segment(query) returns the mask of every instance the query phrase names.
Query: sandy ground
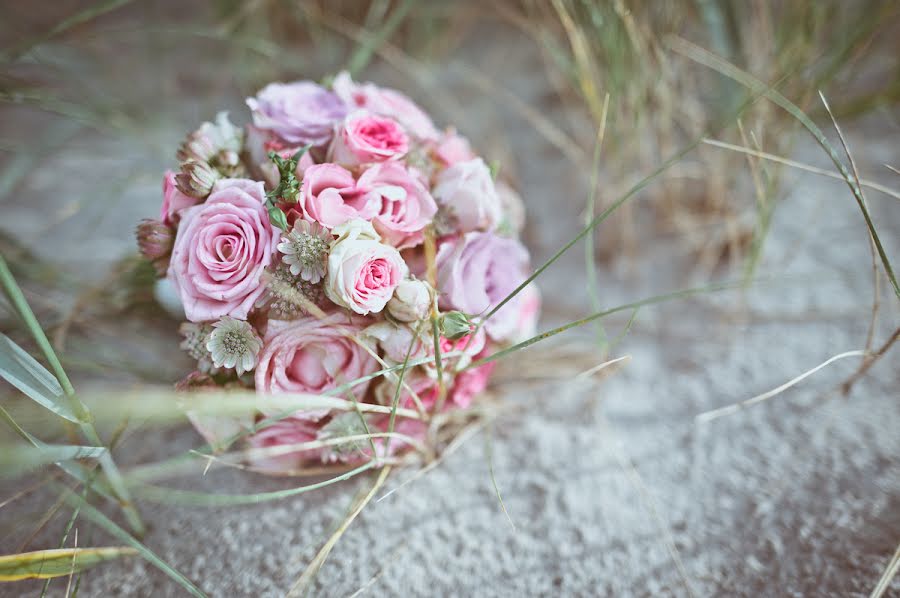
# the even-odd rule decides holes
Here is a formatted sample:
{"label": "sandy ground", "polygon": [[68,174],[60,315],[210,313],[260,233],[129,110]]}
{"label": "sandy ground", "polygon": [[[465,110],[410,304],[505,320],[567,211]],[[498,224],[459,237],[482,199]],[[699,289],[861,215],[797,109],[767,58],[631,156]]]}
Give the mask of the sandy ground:
{"label": "sandy ground", "polygon": [[[495,422],[493,469],[512,524],[504,516],[490,481],[484,433],[476,436],[431,473],[366,508],[334,550],[317,578],[315,595],[502,596],[543,595],[868,596],[900,539],[900,378],[896,351],[885,357],[846,399],[832,391],[859,365],[858,357],[839,361],[771,401],[698,427],[694,416],[772,389],[836,354],[864,347],[872,296],[868,249],[863,221],[846,188],[834,181],[790,174],[786,199],[777,209],[760,272],[777,280],[743,294],[732,292],[644,309],[613,356],[631,355],[629,363],[599,384],[560,380],[497,388],[510,402],[527,407]],[[187,125],[219,102],[239,107],[239,93],[187,101],[180,121],[142,131],[142,146],[87,135],[41,158],[48,167],[24,177],[4,199],[1,227],[44,256],[53,256],[86,279],[98,279],[110,260],[85,260],[82,256],[118,257],[131,250],[131,225],[158,207],[159,147],[174,148]],[[310,494],[255,507],[208,509],[141,506],[151,528],[146,544],[213,596],[280,596],[292,586],[359,491],[374,481],[366,477]],[[482,148],[508,155],[529,208],[529,241],[539,262],[577,230],[586,175],[567,162],[519,117],[488,97],[462,97],[468,121],[456,123]],[[609,306],[703,281],[692,279],[693,265],[677,239],[643,235],[638,257],[616,259],[599,269],[601,298]],[[83,577],[81,596],[175,596],[180,591],[148,563],[137,559],[102,566]],[[575,249],[540,281],[546,300],[545,327],[588,312],[580,247]],[[890,184],[892,175],[878,165],[898,162],[897,125],[880,117],[849,128],[866,174]],[[160,381],[175,379],[181,364],[162,363],[177,341],[173,327],[132,324],[118,331],[120,350],[158,368]],[[555,119],[553,106],[538,86],[534,55],[508,51],[506,60],[481,65],[518,96]],[[140,428],[121,448],[123,462],[149,462],[191,447],[199,441],[189,428],[159,433]],[[214,471],[204,477],[199,470],[174,484],[234,493],[282,489],[297,483],[236,472]],[[900,215],[895,200],[873,194],[869,199],[890,256],[900,256]],[[885,290],[875,344],[883,342],[900,322],[899,302]],[[127,186],[101,186],[102,198],[86,205],[72,204],[104,180],[93,173],[135,173]],[[5,135],[41,121],[41,116],[25,112],[3,126]],[[2,596],[29,594],[37,585],[0,586]],[[800,158],[824,165],[815,149],[801,143]],[[0,513],[5,520],[38,508],[30,503]],[[558,347],[591,337],[586,329],[564,337]],[[413,472],[402,470],[389,478],[386,489],[396,487]],[[395,73],[373,69],[368,76],[400,83]],[[79,382],[84,385],[117,378],[107,371]],[[104,543],[103,534],[82,528],[82,538]],[[480,49],[472,46],[457,60],[473,62]],[[58,180],[72,181],[72,195],[58,193]],[[619,331],[627,317],[612,319],[610,333]],[[11,535],[0,542],[4,552],[18,541]],[[541,358],[536,347],[520,363]],[[56,533],[45,536],[47,547],[58,541]],[[500,129],[503,142],[484,132]]]}

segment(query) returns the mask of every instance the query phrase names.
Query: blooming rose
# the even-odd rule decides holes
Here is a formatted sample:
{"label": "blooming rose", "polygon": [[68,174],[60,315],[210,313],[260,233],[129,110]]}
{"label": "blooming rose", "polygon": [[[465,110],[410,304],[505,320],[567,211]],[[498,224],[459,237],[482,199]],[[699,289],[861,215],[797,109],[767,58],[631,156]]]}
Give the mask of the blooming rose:
{"label": "blooming rose", "polygon": [[370,114],[364,111],[359,111],[348,116],[338,130],[333,143],[331,153],[333,161],[351,166],[368,163],[381,162],[399,158],[409,151],[409,138],[400,125],[394,119]]}
{"label": "blooming rose", "polygon": [[474,398],[481,393],[487,388],[489,378],[494,369],[496,362],[490,362],[481,366],[459,373],[456,377],[448,395],[449,401],[461,408],[465,408],[469,406]]}
{"label": "blooming rose", "polygon": [[336,304],[363,315],[380,312],[390,299],[396,287],[408,275],[408,268],[396,248],[381,243],[371,224],[362,220],[356,219],[336,227],[331,231],[339,237],[332,243],[328,259],[328,270],[325,282],[325,292],[329,299]]}
{"label": "blooming rose", "polygon": [[[319,394],[374,372],[377,368],[377,362],[365,347],[352,339],[360,338],[361,326],[348,322],[347,316],[337,313],[322,319],[309,316],[290,321],[269,320],[255,375],[255,386],[259,393],[304,393]],[[328,411],[300,411],[294,415],[306,419],[318,419]],[[352,389],[355,394],[362,397],[369,383],[363,383]]]}
{"label": "blooming rose", "polygon": [[[527,278],[529,270],[529,256],[524,246],[516,240],[497,236],[488,232],[473,232],[465,234],[460,240],[444,242],[439,249],[437,257],[438,287],[442,293],[439,300],[442,307],[461,311],[470,315],[480,315],[495,307]],[[484,324],[489,336],[498,342],[508,340],[517,329],[523,296],[520,292]]]}
{"label": "blooming rose", "polygon": [[503,216],[501,206],[490,171],[481,158],[457,163],[443,171],[438,177],[434,192],[434,196],[444,212],[448,214],[454,227],[461,232],[468,232],[476,230],[491,230],[499,223]]}
{"label": "blooming rose", "polygon": [[167,225],[174,226],[178,221],[183,210],[200,202],[200,199],[184,194],[177,188],[175,180],[175,173],[168,169],[165,173],[163,181],[163,202],[161,207],[160,220]]}
{"label": "blooming rose", "polygon": [[245,320],[248,313],[264,290],[260,277],[270,263],[279,237],[274,234],[264,205],[265,197],[263,183],[242,179],[225,179],[218,182],[205,203],[184,210],[174,245],[168,275],[178,290],[188,320],[196,322],[214,320],[226,315]]}
{"label": "blooming rose", "polygon": [[433,148],[433,155],[442,163],[446,166],[451,166],[459,162],[468,161],[473,159],[477,156],[472,150],[468,140],[451,129],[443,134],[440,139]]}
{"label": "blooming rose", "polygon": [[421,139],[434,140],[438,138],[439,133],[428,115],[408,97],[396,90],[376,86],[372,83],[365,83],[361,84],[353,82],[349,74],[345,70],[336,76],[333,83],[334,92],[351,108],[364,109],[372,113],[392,118],[399,122],[411,134]]}
{"label": "blooming rose", "polygon": [[369,220],[377,213],[379,207],[375,198],[363,193],[358,189],[352,173],[339,165],[327,163],[311,166],[306,170],[298,197],[298,206],[308,221],[318,222],[330,230],[354,218]]}
{"label": "blooming rose", "polygon": [[395,246],[402,248],[415,246],[422,242],[424,229],[437,212],[437,205],[423,182],[411,171],[397,162],[388,162],[371,167],[360,176],[358,186],[359,192],[365,192],[367,199],[377,206],[377,212],[374,218],[374,225],[385,241]]}
{"label": "blooming rose", "polygon": [[[295,417],[290,417],[281,420],[267,427],[248,438],[248,443],[251,449],[272,449],[311,442],[317,439],[317,427],[313,422]],[[256,469],[268,473],[288,473],[300,469],[304,463],[322,455],[322,449],[315,449],[265,455],[265,453],[255,455],[251,451],[249,461]]]}
{"label": "blooming rose", "polygon": [[289,144],[300,146],[308,144],[318,147],[329,143],[333,135],[334,126],[343,119],[347,111],[346,105],[337,95],[310,81],[299,81],[291,83],[273,83],[268,85],[259,92],[255,98],[249,98],[245,101],[252,111],[254,125],[259,128],[270,131]]}

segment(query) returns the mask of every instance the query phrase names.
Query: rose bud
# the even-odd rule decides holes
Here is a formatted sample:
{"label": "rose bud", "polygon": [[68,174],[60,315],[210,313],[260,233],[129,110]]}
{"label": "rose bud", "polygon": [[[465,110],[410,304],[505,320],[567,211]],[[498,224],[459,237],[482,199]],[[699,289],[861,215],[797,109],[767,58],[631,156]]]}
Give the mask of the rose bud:
{"label": "rose bud", "polygon": [[207,163],[190,160],[181,165],[181,172],[175,175],[176,185],[181,192],[192,197],[203,199],[209,195],[216,181],[220,179],[221,175]]}
{"label": "rose bud", "polygon": [[442,335],[449,340],[458,340],[471,333],[473,326],[466,315],[461,312],[455,311],[444,314],[441,318],[440,323]]}
{"label": "rose bud", "polygon": [[153,264],[159,276],[164,276],[167,269],[174,241],[174,231],[168,226],[159,220],[145,219],[138,225],[136,234],[140,252],[143,256]]}
{"label": "rose bud", "polygon": [[410,279],[402,281],[395,290],[393,296],[387,304],[388,315],[401,322],[412,322],[422,320],[428,316],[432,303],[432,292],[430,286],[425,282]]}

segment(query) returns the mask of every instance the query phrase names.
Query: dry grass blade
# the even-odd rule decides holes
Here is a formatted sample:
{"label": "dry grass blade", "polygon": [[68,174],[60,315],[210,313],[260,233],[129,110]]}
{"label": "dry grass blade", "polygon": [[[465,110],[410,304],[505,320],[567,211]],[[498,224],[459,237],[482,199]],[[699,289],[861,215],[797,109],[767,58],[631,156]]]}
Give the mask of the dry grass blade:
{"label": "dry grass blade", "polygon": [[900,544],[890,561],[882,576],[870,595],[870,598],[881,598],[887,591],[893,579],[900,570]]}
{"label": "dry grass blade", "polygon": [[29,579],[45,579],[68,576],[73,572],[77,572],[94,566],[106,561],[137,554],[138,551],[130,547],[102,547],[100,548],[79,548],[43,550],[19,554],[0,556],[0,582],[8,582]]}
{"label": "dry grass blade", "polygon": [[864,357],[868,354],[862,350],[854,350],[835,355],[824,362],[774,389],[758,395],[744,401],[700,414],[695,417],[695,423],[704,424],[724,416],[730,415],[753,405],[769,399],[781,393],[834,362],[849,357]]}
{"label": "dry grass blade", "polygon": [[287,594],[288,598],[298,598],[306,595],[311,587],[319,570],[338,541],[353,521],[371,500],[384,483],[390,472],[391,467],[384,467],[369,492],[359,500],[346,518],[334,533],[326,542],[300,577]]}

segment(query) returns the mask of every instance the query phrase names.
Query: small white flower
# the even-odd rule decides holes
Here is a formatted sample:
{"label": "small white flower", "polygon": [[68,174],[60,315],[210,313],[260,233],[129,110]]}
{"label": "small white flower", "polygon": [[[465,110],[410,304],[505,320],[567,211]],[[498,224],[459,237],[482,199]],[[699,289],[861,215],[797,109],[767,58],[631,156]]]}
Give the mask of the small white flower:
{"label": "small white flower", "polygon": [[215,369],[213,365],[207,345],[210,334],[213,329],[211,325],[204,323],[183,322],[179,328],[180,333],[184,336],[184,340],[180,343],[180,348],[186,351],[191,358],[198,360],[198,370],[206,374],[213,373]]}
{"label": "small white flower", "polygon": [[277,246],[278,251],[283,254],[282,261],[289,266],[291,274],[311,283],[318,283],[326,273],[326,258],[332,237],[326,230],[317,223],[311,223],[298,219],[295,223],[292,230],[282,235],[281,241]]}
{"label": "small white flower", "polygon": [[251,370],[256,366],[259,353],[262,347],[262,341],[248,322],[225,316],[213,325],[206,346],[210,354],[213,364],[217,367],[235,369],[238,375]]}

